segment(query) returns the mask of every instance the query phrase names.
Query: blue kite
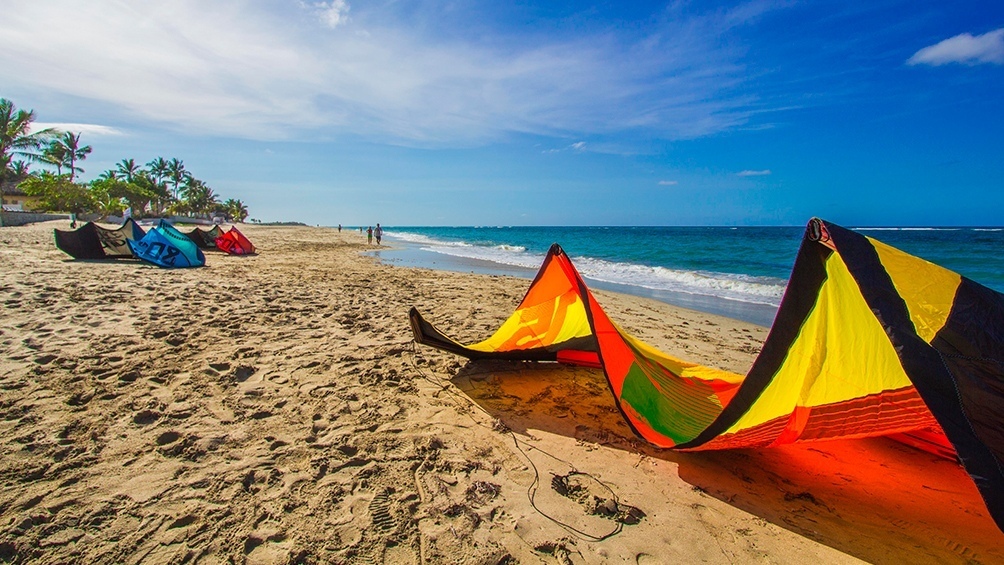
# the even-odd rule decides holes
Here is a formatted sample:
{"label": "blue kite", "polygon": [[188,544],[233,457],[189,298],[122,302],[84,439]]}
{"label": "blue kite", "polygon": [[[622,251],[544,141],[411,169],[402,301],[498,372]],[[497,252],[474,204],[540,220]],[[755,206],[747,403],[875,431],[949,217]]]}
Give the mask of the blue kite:
{"label": "blue kite", "polygon": [[130,249],[137,258],[161,267],[170,268],[201,267],[205,265],[205,256],[195,243],[165,220],[161,220],[159,224],[148,232],[143,238],[138,241],[127,240]]}

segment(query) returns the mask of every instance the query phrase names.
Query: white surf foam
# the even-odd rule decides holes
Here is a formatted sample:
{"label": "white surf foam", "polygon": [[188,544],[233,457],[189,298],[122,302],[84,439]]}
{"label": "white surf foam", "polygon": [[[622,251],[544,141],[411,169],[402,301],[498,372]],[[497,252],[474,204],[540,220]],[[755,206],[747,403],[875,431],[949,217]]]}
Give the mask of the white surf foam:
{"label": "white surf foam", "polygon": [[627,284],[653,290],[712,296],[745,302],[778,306],[785,288],[785,281],[766,277],[754,277],[746,275],[699,271],[679,270],[626,263],[612,262],[585,257],[577,257],[572,259],[583,276],[605,282],[620,284]]}
{"label": "white surf foam", "polygon": [[[786,281],[769,277],[756,277],[747,275],[671,269],[623,262],[614,262],[587,257],[572,257],[573,262],[584,277],[603,282],[633,286],[655,291],[663,291],[707,296],[750,303],[778,306],[786,285]],[[394,232],[387,235],[392,238],[417,244],[422,250],[457,257],[484,261],[536,270],[544,260],[544,254],[528,253],[524,247],[503,245],[493,246],[477,246],[462,242],[450,242],[437,240],[421,234]]]}

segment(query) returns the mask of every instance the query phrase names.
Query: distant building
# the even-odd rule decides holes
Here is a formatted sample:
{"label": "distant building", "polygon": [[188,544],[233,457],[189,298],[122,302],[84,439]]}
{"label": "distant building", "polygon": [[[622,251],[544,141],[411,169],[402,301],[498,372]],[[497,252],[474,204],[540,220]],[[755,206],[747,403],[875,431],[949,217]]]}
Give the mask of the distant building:
{"label": "distant building", "polygon": [[2,196],[2,204],[3,208],[9,211],[26,211],[33,210],[37,207],[38,197],[26,195],[14,182],[4,182],[0,187],[0,196]]}

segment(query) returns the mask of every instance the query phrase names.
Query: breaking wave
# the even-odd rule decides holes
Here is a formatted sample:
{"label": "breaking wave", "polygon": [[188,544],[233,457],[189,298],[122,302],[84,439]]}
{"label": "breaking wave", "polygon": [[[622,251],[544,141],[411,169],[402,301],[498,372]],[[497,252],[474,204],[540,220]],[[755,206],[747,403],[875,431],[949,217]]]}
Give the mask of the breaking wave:
{"label": "breaking wave", "polygon": [[[586,278],[613,284],[633,286],[655,291],[663,291],[707,296],[750,303],[778,306],[786,285],[786,281],[774,278],[705,271],[682,270],[624,262],[619,262],[580,256],[571,258],[581,274]],[[546,255],[529,252],[523,246],[501,245],[476,245],[461,241],[445,241],[418,234],[406,232],[387,232],[388,237],[396,240],[413,244],[425,251],[456,257],[536,270],[541,264]]]}

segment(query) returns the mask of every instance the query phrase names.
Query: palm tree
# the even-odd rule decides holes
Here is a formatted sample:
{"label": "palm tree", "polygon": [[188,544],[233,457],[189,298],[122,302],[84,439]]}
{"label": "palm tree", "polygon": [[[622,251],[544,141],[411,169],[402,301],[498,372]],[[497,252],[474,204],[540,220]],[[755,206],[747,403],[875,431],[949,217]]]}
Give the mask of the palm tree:
{"label": "palm tree", "polygon": [[28,178],[30,174],[30,169],[28,164],[21,160],[12,161],[12,156],[9,154],[4,156],[0,156],[0,191],[4,184],[10,183],[16,186]]}
{"label": "palm tree", "polygon": [[134,160],[135,159],[129,159],[124,159],[116,165],[117,171],[126,182],[133,182],[135,177],[139,170],[139,169]]}
{"label": "palm tree", "polygon": [[[40,157],[39,152],[46,140],[58,132],[50,128],[31,133],[31,124],[35,118],[34,111],[18,110],[11,100],[0,98],[0,162],[9,164],[14,156],[20,156],[30,161],[37,161]],[[0,171],[1,176],[4,171]]]}
{"label": "palm tree", "polygon": [[159,184],[169,177],[169,162],[161,157],[157,157],[146,164],[147,169],[152,178]]}
{"label": "palm tree", "polygon": [[113,181],[120,180],[120,173],[114,169],[110,169],[103,172],[98,176],[98,180],[111,180]]}
{"label": "palm tree", "polygon": [[25,161],[20,160],[14,161],[7,166],[7,173],[15,184],[20,182],[27,178],[30,174],[30,167]]}
{"label": "palm tree", "polygon": [[165,183],[157,183],[152,177],[148,171],[141,170],[135,174],[131,183],[141,189],[144,193],[149,195],[149,202],[151,206],[151,212],[156,215],[160,215],[172,199],[168,188]]}
{"label": "palm tree", "polygon": [[92,146],[79,146],[80,134],[75,135],[71,132],[65,132],[62,136],[51,142],[50,147],[55,155],[61,155],[63,159],[62,166],[66,166],[69,171],[69,179],[72,183],[77,172],[83,172],[82,168],[76,166],[77,161],[84,160],[92,150]]}
{"label": "palm tree", "polygon": [[211,188],[198,179],[190,178],[183,188],[184,194],[188,205],[192,211],[198,214],[208,214],[215,206],[219,204],[217,197]]}
{"label": "palm tree", "polygon": [[223,204],[227,214],[232,220],[243,223],[248,215],[248,210],[246,205],[239,199],[227,199]]}
{"label": "palm tree", "polygon": [[172,158],[167,164],[167,179],[173,182],[174,188],[174,194],[175,198],[178,198],[179,190],[180,185],[190,178],[191,178],[191,174],[186,170],[182,161],[176,158]]}
{"label": "palm tree", "polygon": [[68,161],[67,148],[55,140],[42,149],[41,156],[37,159],[41,162],[56,167],[58,176],[62,176],[62,169]]}

